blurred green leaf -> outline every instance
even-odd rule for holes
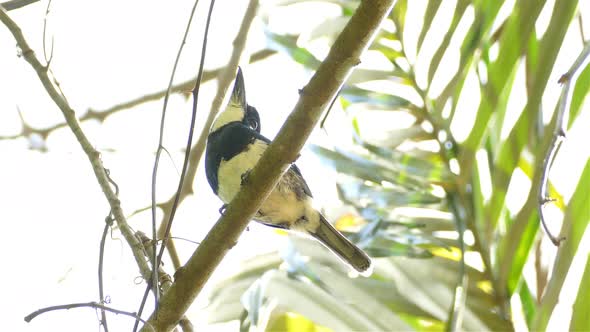
[[[397,287],[404,290],[403,295],[408,300],[426,311],[435,318],[443,321],[446,319],[447,311],[451,304],[452,293],[457,279],[458,267],[457,261],[453,270],[442,270],[438,268],[438,264],[445,260],[441,258],[434,258],[426,261],[400,257],[398,258],[391,258],[384,261],[383,268],[375,271],[377,277],[381,276],[395,281]],[[468,305],[464,317],[463,329],[477,331],[490,330],[494,327],[502,326],[503,331],[509,329],[507,325],[500,320],[497,315],[493,314],[487,316],[479,315],[471,310]],[[480,296],[488,297],[490,296],[482,292]],[[380,274],[386,272],[385,276]]]
[[[586,260],[586,266],[584,271],[573,307],[572,317],[570,322],[569,331],[590,331],[590,321],[588,314],[590,311],[590,297],[587,295],[590,294],[590,256]]]
[[[340,172],[379,184],[385,181],[395,184],[401,184],[409,190],[421,190],[428,189],[429,185],[408,177],[401,179],[400,172],[385,166],[375,161],[370,160],[351,152],[337,151],[333,151],[313,144],[310,149],[326,163],[330,165]]]
[[[457,3],[450,26],[434,54],[430,63],[428,74],[428,81],[432,82],[434,75],[439,66],[444,54],[447,52],[451,39],[455,32],[458,24],[459,23],[469,4],[469,1],[459,0]],[[429,1],[432,2],[439,2],[437,1]]]
[[[402,52],[393,48],[388,45],[381,44],[379,39],[377,39],[377,43],[373,44],[369,49],[378,51],[386,57],[391,63],[395,65],[397,59],[404,56]],[[408,75],[401,70],[396,66],[395,74],[399,77],[404,77]]]
[[[521,301],[526,321],[528,328],[530,329],[533,318],[534,319],[537,307],[537,303],[535,299],[531,293],[526,281],[523,280],[519,287],[519,291],[518,291]]]
[[[512,2],[488,0],[458,0],[452,13],[439,27],[440,1],[426,1],[423,6],[398,0],[382,30],[378,32],[368,57],[376,61],[356,70],[341,91],[341,106],[352,118],[352,147],[336,147],[334,151],[316,146],[310,147],[322,160],[336,169],[339,195],[344,204],[355,211],[355,233],[346,228],[344,234],[374,258],[375,271],[370,278],[350,278],[347,267],[317,242],[297,237],[290,237],[296,248],[283,255],[288,272],[275,271],[250,299],[250,320],[264,322],[265,313],[270,312],[267,322],[281,330],[317,329],[319,325],[338,330],[370,322],[377,329],[392,330],[389,319],[402,324],[404,329],[433,330],[450,329],[475,330],[514,330],[512,322],[505,318],[515,314],[508,306],[513,296],[520,298],[527,323],[532,328],[541,327],[553,308],[551,300],[560,290],[559,282],[569,269],[568,258],[577,248],[561,249],[542,308],[538,309],[524,274],[538,232],[537,199],[534,191],[538,182],[538,165],[548,141],[551,124],[543,130],[539,111],[550,73],[555,71],[555,60],[576,8],[576,0],[556,1],[551,9],[545,1],[527,0]],[[299,36],[268,35],[271,44],[308,68],[314,69],[320,61],[305,47],[308,41],[323,38],[331,40],[353,13],[358,1],[326,1],[341,6],[343,16],[329,18]],[[465,78],[475,72],[481,96],[466,141],[457,141],[453,128],[465,125],[455,114],[464,114],[459,98],[471,98]],[[513,173],[520,168],[533,183],[533,188],[518,198],[524,205],[509,212],[506,197]],[[424,87],[418,87],[414,73],[420,64],[404,58],[414,42],[418,50],[434,47],[434,54],[426,65],[428,81]],[[590,87],[590,69],[585,68],[577,82],[570,112],[570,126],[577,117]],[[577,190],[568,207],[560,201],[558,206],[566,211],[566,223],[578,223],[584,212],[580,203],[585,198]],[[443,60],[457,51],[449,46],[461,35],[459,66],[448,72],[439,68]],[[242,291],[260,271],[234,279],[228,290]],[[435,75],[447,83],[434,101],[427,91]],[[514,94],[523,82],[515,80],[521,65],[525,66],[527,95]],[[336,321],[346,309],[355,313],[345,322],[322,322],[312,317],[315,313]],[[442,28],[446,33],[438,45],[426,45],[425,41],[434,30]],[[549,11],[549,27],[537,36],[541,9]],[[516,124],[510,106],[514,100],[525,100],[527,105],[516,113]],[[448,312],[463,315],[463,323],[457,326],[450,323]],[[465,244],[461,245],[457,225],[466,225]],[[352,306],[334,311],[333,298]],[[235,298],[221,295],[216,295],[217,305]],[[225,317],[238,316],[239,308],[233,308]],[[463,273],[460,264],[462,256],[468,258]],[[508,139],[502,139],[503,132],[511,127]],[[588,306],[580,295],[578,307]],[[485,158],[475,158],[479,150],[485,152]],[[585,171],[579,185],[589,181]],[[550,185],[552,195],[562,196]],[[501,8],[510,14],[498,16]],[[579,232],[583,225],[573,227]]]
[[[581,107],[586,99],[587,96],[590,91],[590,64],[583,69],[578,78],[575,85],[574,92],[572,97],[571,104],[569,111],[569,116],[568,127],[569,129],[579,114]]]
[[[415,157],[408,153],[403,153],[390,148],[386,149],[363,141],[361,145],[371,152],[387,161],[402,172],[402,176],[407,176],[424,179],[434,184],[438,184],[450,186],[455,177],[448,169],[446,165],[441,161],[439,155],[434,154],[428,159]],[[400,141],[408,139],[412,137],[402,137]],[[408,132],[400,129],[399,132],[403,133]]]
[[[342,284],[330,279],[330,285],[336,290],[340,290],[338,294],[348,297],[347,302],[310,283],[303,282],[289,278],[285,272],[275,270],[267,272],[258,285],[255,286],[257,290],[252,289],[251,292],[255,293],[260,292],[260,296],[267,299],[268,303],[273,303],[278,313],[287,311],[299,313],[321,325],[337,331],[367,331],[392,329],[399,330],[405,330],[409,327],[401,320],[390,312],[385,306],[372,298],[366,293],[355,290],[354,284],[344,274],[342,279],[347,285],[346,292],[342,292]]]
[[[395,4],[391,13],[390,16],[392,18],[397,30],[396,32],[399,39],[403,40],[404,29],[405,25],[405,20],[407,9],[407,0],[398,0]]]
[[[287,312],[283,314],[278,315],[270,322],[268,327],[265,331],[272,332],[316,332],[327,332],[332,331],[331,329],[318,325],[305,317],[296,313]]]
[[[360,202],[371,202],[371,205],[381,208],[391,208],[404,205],[422,205],[438,203],[441,201],[441,198],[424,191],[420,192],[408,192],[400,188],[389,188],[379,185],[369,185],[365,184],[361,181],[352,181],[339,184],[339,190],[348,200]]]
[[[420,50],[423,42],[426,35],[429,30],[433,20],[440,6],[441,1],[428,1],[424,16],[424,22],[418,38],[417,49]]]
[[[271,254],[261,255],[243,262],[240,272],[235,275],[216,284],[209,296],[209,303],[207,307],[209,323],[215,323],[239,319],[244,310],[244,308],[240,301],[240,297],[251,285],[255,281],[263,275],[268,270],[277,268],[282,262],[281,258],[276,252]]]
[[[308,33],[300,39],[300,42],[306,43],[314,40],[320,38],[326,38],[332,41],[335,39],[349,21],[350,17],[342,16],[337,16],[328,19],[324,21],[315,27]]]
[[[425,160],[433,164],[426,168],[433,169],[433,172],[438,172],[437,168],[441,158],[432,157],[436,154],[432,153],[428,156],[418,156],[419,154],[417,150],[400,153],[395,150],[398,146],[405,142],[410,141],[418,142],[421,141],[432,140],[432,135],[424,131],[424,130],[421,126],[416,124],[409,127],[395,130],[390,130],[384,129],[381,133],[382,138],[365,137],[369,135],[358,135],[362,137],[357,139],[358,143],[366,149],[374,154],[383,158],[390,158],[394,161],[399,161],[403,158],[412,158],[420,160]],[[446,174],[441,174],[440,177],[445,178]]]
[[[314,69],[318,67],[321,62],[310,52],[307,49],[297,46],[297,36],[285,36],[273,33],[267,30],[266,31],[266,35],[269,42],[269,48],[287,53],[297,62],[303,65],[308,68]]]
[[[350,86],[345,86],[341,91],[340,95],[351,103],[365,103],[377,106],[385,108],[383,109],[395,110],[407,107],[411,104],[407,99],[394,95],[381,93]]]
[[[536,200],[529,200],[515,218],[515,222],[511,224],[510,230],[500,242],[497,254],[498,257],[504,257],[506,258],[498,263],[500,265],[498,274],[500,279],[506,283],[506,289],[509,295],[513,293],[522,277],[522,271],[532,248],[539,228],[538,215],[536,212]]]
[[[480,105],[476,115],[475,124],[477,125],[470,133],[465,143],[466,146],[469,150],[469,156],[463,156],[463,160],[472,158],[471,154],[475,152],[480,144],[488,126],[488,123],[493,112],[497,110],[499,103],[505,107],[506,101],[501,103],[500,96],[509,97],[509,89],[505,89],[508,82],[511,85],[512,80],[509,80],[513,75],[517,61],[523,50],[528,44],[530,36],[534,29],[534,24],[543,6],[544,1],[530,0],[526,0],[517,2],[512,13],[508,18],[506,23],[502,30],[499,43],[499,53],[496,60],[488,67],[488,83],[483,91],[486,96],[482,96]],[[488,13],[482,13],[483,17],[487,17]],[[490,23],[486,18],[485,22]],[[499,9],[499,5],[495,9]]]
[[[404,82],[400,75],[404,75],[401,71],[397,70],[392,71],[390,70],[384,70],[368,69],[358,68],[352,72],[347,81],[349,85],[362,83],[367,82],[380,80]]]

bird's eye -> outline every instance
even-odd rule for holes
[[[255,121],[251,121],[250,124],[252,128],[252,129],[257,130],[258,128],[258,123]]]

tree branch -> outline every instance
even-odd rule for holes
[[[159,100],[165,96],[167,89],[163,89],[155,92],[153,92],[125,101],[102,110],[98,109],[89,108],[86,113],[78,118],[79,122],[90,120],[97,120],[102,122],[111,115],[134,107],[149,102]],[[19,111],[22,127],[21,132],[13,135],[0,135],[0,140],[14,139],[29,136],[33,134],[39,134],[44,140],[48,137],[50,133],[58,129],[65,127],[67,123],[60,123],[44,128],[34,128],[28,125],[24,119],[21,112]],[[176,94],[180,94],[184,93],[189,94],[195,85],[196,81],[196,76],[185,81],[176,84],[171,87],[170,92]],[[276,54],[275,50],[265,49],[252,54],[249,59],[250,63],[258,62]],[[224,67],[203,72],[202,82],[209,81],[215,79],[222,74]]]
[[[360,56],[372,40],[381,22],[391,10],[393,0],[367,0],[362,2],[332,47],[328,55],[306,87],[301,90],[301,96],[295,108],[281,129],[275,140],[261,157],[260,161],[250,174],[248,182],[228,206],[224,214],[215,225],[178,275],[177,279],[167,293],[162,297],[159,309],[150,316],[148,323],[159,331],[167,331],[172,329],[189,307],[224,256],[235,244],[251,218],[275,186],[283,172],[298,157],[299,153],[318,120],[352,70],[360,61]]]
[[[62,112],[68,125],[91,163],[95,176],[111,208],[111,211],[121,232],[127,241],[130,247],[144,279],[149,278],[151,272],[143,256],[141,245],[128,225],[117,195],[111,186],[109,177],[105,168],[102,163],[99,152],[94,149],[93,145],[82,130],[77,119],[74,111],[52,83],[48,75],[47,67],[41,64],[28,44],[17,24],[9,17],[3,7],[0,7],[0,20],[8,29],[12,34],[22,52],[22,55],[28,63],[32,66],[48,94]]]

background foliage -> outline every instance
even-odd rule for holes
[[[196,311],[205,314],[208,325],[238,320],[242,331],[257,328],[271,331],[418,330],[541,330],[550,329],[589,330],[587,289],[590,284],[590,266],[586,230],[590,217],[590,199],[587,188],[590,178],[589,149],[584,144],[589,115],[586,99],[590,83],[590,68],[580,68],[567,118],[567,138],[550,172],[549,191],[555,201],[545,207],[551,231],[567,239],[556,249],[539,228],[538,193],[545,156],[553,136],[561,87],[556,81],[568,70],[586,43],[588,5],[571,0],[465,1],[416,1],[398,0],[386,23],[334,103],[309,150],[337,174],[338,208],[323,207],[336,225],[376,259],[371,277],[351,276],[342,264],[314,241],[291,236],[284,250],[276,251],[274,242],[262,244],[257,238],[245,239],[238,249],[258,253],[239,265],[230,257],[231,273],[219,272]],[[79,38],[80,45],[98,53],[106,45],[112,49],[101,56],[129,64],[127,71],[102,89],[76,90],[76,83],[102,74],[89,63],[78,62],[91,73],[84,77],[60,75],[71,64],[60,51],[60,37],[72,32],[55,27],[57,43],[53,69],[71,103],[89,110],[79,116],[94,138],[99,137],[100,149],[117,179],[117,166],[134,162],[135,172],[145,175],[138,183],[120,182],[123,201],[131,212],[137,208],[136,229],[148,229],[141,210],[148,201],[148,178],[162,93],[155,93],[131,103],[113,107],[105,102],[107,93],[125,101],[147,92],[124,80],[129,76],[163,82],[171,67],[153,66],[147,79],[143,67],[134,68],[131,49],[140,48],[151,55],[166,42],[174,50],[169,37],[150,45],[134,36],[118,44],[103,44],[97,38]],[[247,84],[265,92],[253,95],[258,109],[277,107],[266,100],[273,79],[301,85],[322,60],[331,44],[358,5],[358,1],[338,0],[334,1],[271,1],[261,4],[249,46],[254,51],[246,70]],[[48,155],[65,150],[64,129],[52,122],[30,124],[27,97],[16,97],[23,130],[2,136],[2,149],[30,149]],[[204,212],[190,197],[182,205],[173,234],[205,234],[210,224],[194,225],[194,216],[216,221],[216,207]],[[189,83],[177,84],[170,108],[184,108],[194,66],[178,74]],[[266,76],[257,82],[256,73],[280,60],[302,77]],[[104,220],[104,205],[89,210],[84,204],[101,199],[95,196],[62,213]],[[55,254],[68,257],[72,247],[82,248],[91,236],[77,223],[72,228],[79,236]],[[114,295],[118,278],[130,279],[120,268],[109,271],[113,306],[137,307]],[[261,113],[263,133],[283,119],[289,106],[276,115]],[[144,123],[153,124],[145,134],[139,129],[119,140],[110,139],[112,132],[125,132]],[[129,299],[138,299],[143,287],[128,283],[121,287]],[[218,77],[221,59],[209,58],[209,79]],[[135,8],[119,8],[121,15],[110,18],[123,24]],[[142,35],[180,35],[168,26]],[[209,189],[198,174],[194,184],[198,195]],[[184,260],[195,245],[179,244],[180,257]],[[174,188],[162,182],[159,197],[168,197]],[[119,261],[122,249],[113,249],[106,256]],[[187,53],[195,55],[198,42],[189,40]],[[170,130],[167,139],[183,138],[181,130]],[[72,187],[63,200],[75,200],[76,186]],[[130,195],[129,187],[143,187],[144,194]],[[173,163],[179,164],[180,148],[171,152]],[[173,114],[182,129],[186,114]],[[59,156],[54,169],[73,158]],[[133,143],[145,146],[141,158]],[[47,197],[28,196],[30,201],[45,201]],[[273,251],[261,254],[256,251],[266,245]],[[272,234],[274,241],[283,242],[286,237]],[[169,17],[184,17],[181,8]],[[53,210],[57,203],[50,201],[44,209]],[[285,106],[290,99],[277,92]],[[173,178],[177,172],[170,166],[167,174]],[[96,222],[96,235],[104,225]],[[95,261],[84,263],[93,270]],[[70,170],[88,167],[75,164]],[[203,85],[205,97],[211,87]],[[36,86],[28,80],[22,86]],[[37,253],[28,260],[40,260]],[[254,224],[252,233],[261,232]]]
[[[543,163],[555,126],[557,77],[569,69],[568,64],[557,66],[558,57],[574,60],[584,43],[581,11],[577,10],[577,1],[460,1],[454,2],[424,1],[398,1],[381,32],[363,62],[344,86],[332,112],[341,107],[350,119],[350,144],[337,144],[329,148],[313,145],[312,150],[339,173],[338,191],[341,201],[355,208],[358,217],[343,216],[336,225],[360,231],[351,235],[377,262],[371,278],[346,279],[330,257],[318,256],[311,243],[293,238],[297,250],[287,253],[287,267],[276,271],[278,261],[268,258],[266,269],[260,269],[261,260],[253,261],[250,268],[219,285],[212,298],[212,310],[222,320],[241,317],[243,324],[264,325],[270,330],[314,330],[326,326],[336,330],[437,330],[441,329],[490,330],[532,329],[545,330],[568,272],[580,276],[581,268],[569,269],[590,217],[586,185],[590,171],[586,152],[568,161],[568,176],[578,182],[576,189],[561,186],[551,177],[550,192],[555,201],[550,214],[551,230],[558,232],[557,223],[563,218],[562,235],[568,237],[556,254],[540,233],[537,195]],[[330,43],[357,3],[352,1],[328,2],[341,7],[341,13],[295,34],[274,33],[268,26],[267,35],[273,47],[290,55],[293,60],[312,71],[322,58],[321,43]],[[575,126],[588,91],[587,77],[590,70],[584,70],[575,86],[568,127]],[[230,317],[222,307],[236,300],[241,292],[226,288],[228,284],[241,285],[242,301],[249,315],[241,314],[238,307]],[[570,330],[582,325],[581,306],[576,304],[571,320],[564,319],[558,324],[570,324]],[[298,253],[310,254],[311,260],[303,265]],[[585,294],[579,291],[576,303],[584,302]],[[295,7],[302,3],[283,2],[282,6]],[[582,250],[582,259],[588,261],[587,251]]]

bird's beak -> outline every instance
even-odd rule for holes
[[[245,86],[243,77],[242,72],[239,66],[233,89],[230,101],[233,104],[241,107],[245,112],[247,107],[245,92]]]

